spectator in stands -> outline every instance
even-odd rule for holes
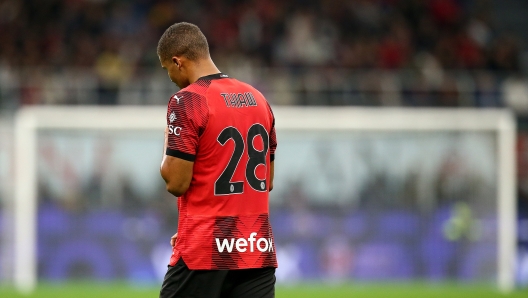
[[[136,69],[158,67],[155,49],[151,47],[167,25],[182,20],[199,24],[209,38],[211,51],[221,65],[246,65],[293,67],[292,76],[299,76],[305,74],[294,69],[307,66],[367,69],[385,69],[396,70],[413,68],[420,57],[427,56],[431,65],[438,65],[440,70],[473,69],[499,71],[507,75],[519,71],[519,46],[515,38],[510,36],[492,35],[491,9],[480,2],[469,5],[464,1],[450,0],[365,0],[303,1],[291,0],[224,0],[194,1],[141,0],[129,1],[107,0],[103,1],[27,0],[7,0],[0,3],[0,68],[10,70],[31,67],[33,73],[42,72],[41,77],[47,77],[48,72],[58,73],[67,68],[85,68],[97,76],[100,82],[98,103],[118,104],[117,86],[128,81],[127,77],[116,76],[114,70],[125,65],[130,68],[126,75],[134,77]],[[26,84],[38,87],[27,89],[19,101],[30,104],[42,102],[44,97],[39,94],[43,82],[32,78],[33,82]],[[444,72],[435,86],[426,83],[427,92],[436,92],[436,87],[447,84],[443,80]],[[425,96],[419,105],[438,105],[434,97]],[[378,104],[379,99],[372,97],[372,103],[368,99],[364,104]]]

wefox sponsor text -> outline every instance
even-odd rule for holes
[[[215,238],[216,243],[218,252],[222,253],[225,249],[229,254],[235,249],[239,252],[246,252],[249,245],[249,251],[253,253],[256,249],[261,252],[273,252],[273,238],[261,238],[257,239],[254,237],[258,234],[256,232],[252,232],[248,238],[229,238],[231,239],[224,238],[223,240],[219,238]]]

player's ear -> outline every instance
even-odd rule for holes
[[[179,57],[173,56],[172,58],[172,62],[179,68],[180,68],[182,64],[181,63],[181,59]]]

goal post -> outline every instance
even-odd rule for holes
[[[93,107],[25,107],[18,112],[15,122],[15,199],[13,204],[14,224],[14,250],[13,275],[16,288],[22,292],[31,292],[37,284],[37,200],[37,189],[38,185],[37,176],[37,131],[48,129],[73,130],[112,130],[116,131],[139,130],[146,130],[159,131],[163,134],[166,109],[159,107],[113,107],[109,108]]]
[[[280,142],[281,132],[344,131],[378,132],[433,132],[437,131],[458,132],[491,132],[496,134],[497,186],[497,217],[498,221],[497,250],[497,284],[501,291],[506,292],[511,291],[515,284],[516,232],[516,178],[515,153],[516,127],[514,115],[507,110],[495,109],[438,109],[333,107],[274,107],[278,137]],[[15,196],[12,204],[14,217],[14,249],[13,274],[15,286],[22,292],[31,292],[37,284],[37,199],[38,178],[37,164],[38,160],[37,143],[38,132],[44,130],[89,131],[151,131],[164,134],[166,107],[120,107],[24,107],[18,111],[15,121]]]

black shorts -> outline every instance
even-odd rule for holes
[[[181,257],[178,262],[173,266],[169,266],[160,293],[160,298],[177,298],[191,297],[218,298],[246,298],[271,298],[275,296],[275,268],[270,267],[255,269],[225,270],[190,270]]]

